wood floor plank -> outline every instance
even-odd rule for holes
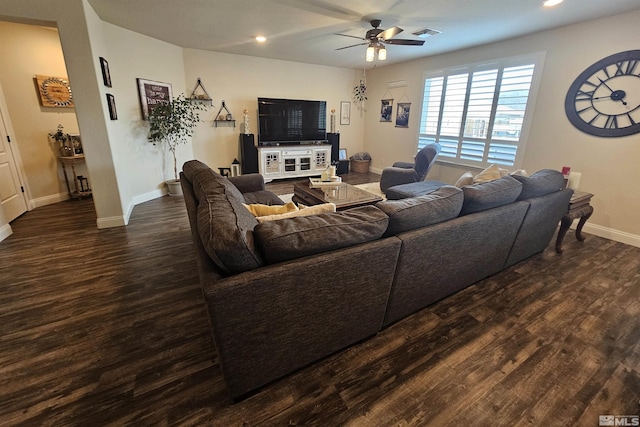
[[[576,426],[597,425],[599,414],[640,414],[640,249],[590,235],[580,243],[569,232],[561,256],[552,247],[388,327],[379,334],[268,385],[237,404],[229,400],[218,365],[198,278],[186,211],[182,197],[164,197],[135,206],[128,227],[98,230],[91,199],[64,202],[32,210],[11,223],[14,234],[0,244],[0,425],[51,426],[80,425],[192,426],[321,425],[371,426],[514,425]],[[293,193],[293,181],[280,180],[266,185],[280,194]],[[379,174],[348,174],[344,180],[356,184],[375,181]]]

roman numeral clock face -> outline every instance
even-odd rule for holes
[[[565,110],[568,118],[575,127],[589,134],[604,137],[618,137],[631,135],[640,132],[640,50],[633,50],[614,54],[599,61],[589,67],[577,77],[569,89],[565,101]]]

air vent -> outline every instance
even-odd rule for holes
[[[411,34],[413,34],[421,38],[425,38],[434,35],[440,34],[441,32],[442,31],[426,28],[425,29],[416,31]]]

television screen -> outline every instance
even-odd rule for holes
[[[258,98],[258,142],[262,145],[281,143],[297,143],[326,141],[326,101],[299,100],[268,98]]]

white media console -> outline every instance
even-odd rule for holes
[[[264,146],[257,147],[258,153],[258,162],[259,172],[264,178],[265,182],[277,179],[296,177],[302,177],[320,175],[331,163],[331,144],[318,144],[316,145]]]

